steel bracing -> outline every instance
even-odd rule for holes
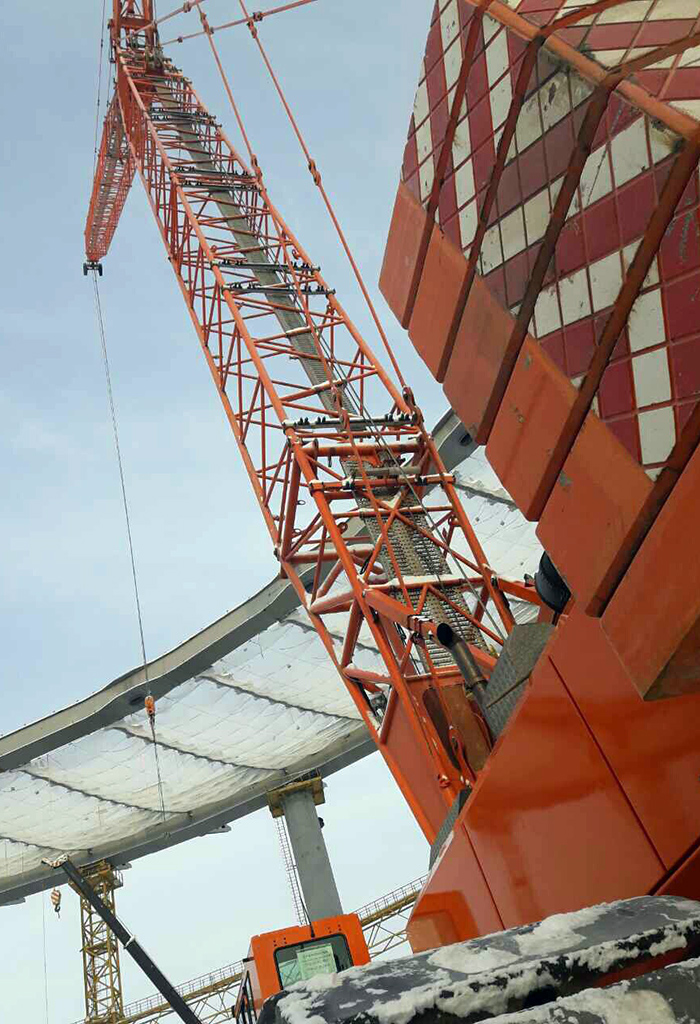
[[[85,1024],[115,1024],[123,1019],[123,1002],[118,941],[111,930],[87,900],[81,895],[80,904],[85,1005]],[[115,905],[114,891],[122,885],[121,874],[104,860],[84,869],[82,873],[113,913]]]
[[[406,936],[406,927],[411,910],[427,878],[423,876],[396,889],[359,909],[357,913],[361,922],[371,957],[375,959],[401,947],[406,954],[411,952]]]

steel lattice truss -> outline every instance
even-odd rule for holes
[[[88,260],[94,261],[109,247],[134,177],[135,168],[126,138],[116,93],[107,110],[95,177],[99,184],[93,194],[89,219],[90,231],[86,233],[86,253]]]
[[[411,952],[406,935],[406,928],[411,911],[425,880],[424,876],[389,893],[358,911],[371,958],[376,959],[403,946],[406,953]]]
[[[327,775],[379,746],[401,786],[418,758],[432,792],[428,804],[411,801],[418,820],[431,840],[454,793],[479,769],[472,756],[489,750],[483,721],[448,652],[434,642],[435,622],[447,618],[487,674],[515,617],[521,622],[538,614],[532,587],[514,579],[535,570],[540,551],[532,525],[525,522],[454,416],[442,419],[432,440],[409,393],[397,392],[271,203],[256,164],[249,168],[235,153],[182,74],[145,46],[145,12],[128,3],[133,32],[114,46],[119,71],[117,101],[109,109],[86,236],[105,248],[116,223],[115,204],[103,203],[115,135],[129,139],[130,151],[119,150],[122,169],[139,167],[190,313],[262,508],[282,573],[267,588],[180,646],[85,699],[0,739],[0,900],[12,902],[53,884],[41,860],[69,853],[78,865],[105,858],[115,865],[213,831],[264,804],[266,790],[314,768]],[[143,703],[148,687],[156,701],[165,815],[160,804],[151,735]]]
[[[483,761],[488,732],[472,700],[460,697],[461,677],[451,654],[436,641],[436,626],[445,621],[486,673],[494,665],[494,654],[515,622],[503,590],[528,599],[533,590],[500,581],[487,560],[409,389],[398,390],[366,344],[316,266],[271,201],[256,159],[249,166],[236,152],[187,79],[160,51],[148,1],[141,6],[130,1],[115,5],[112,40],[117,72],[117,95],[132,158],[142,180],[188,310],[261,509],[282,574],[292,582],[326,650],[427,836],[433,839],[441,816],[410,796],[405,760],[412,753],[391,739],[394,706],[401,705],[401,718],[429,764],[438,803],[447,808]],[[356,665],[356,646],[363,626],[378,651],[382,670],[373,673]],[[96,238],[96,200],[103,185],[97,176],[86,234]],[[328,622],[341,612],[349,615],[345,638],[335,638]],[[374,699],[383,686],[392,691],[386,716]],[[431,485],[439,497],[428,510],[424,498]],[[311,574],[310,585],[301,581],[302,570]]]
[[[123,1018],[123,1002],[118,941],[111,930],[87,900],[81,896],[80,903],[83,965],[86,1012],[86,1021],[102,1024],[115,1024]],[[115,908],[114,890],[123,885],[121,875],[103,860],[85,871],[86,877],[97,893],[113,912]]]

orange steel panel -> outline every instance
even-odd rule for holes
[[[676,649],[652,687],[646,695],[648,699],[657,699],[663,697],[675,697],[681,695],[700,692],[700,618],[698,618]]]
[[[488,434],[484,429],[484,414],[493,389],[502,358],[514,326],[514,318],[498,301],[483,280],[477,276],[473,282],[445,374],[443,389],[450,404],[460,417],[474,439],[481,443],[486,441]]]
[[[700,893],[700,846],[696,846],[694,850],[683,861],[657,891],[659,895],[669,895],[680,896],[697,900]]]
[[[550,649],[551,659],[662,860],[666,871],[671,869],[700,835],[700,745],[699,741],[700,695],[657,701],[643,701],[604,631],[602,621],[574,611],[559,631]],[[647,632],[646,619],[628,620],[628,629],[634,634]],[[660,591],[659,598],[664,601],[668,595]],[[700,898],[700,886],[693,897]]]
[[[407,936],[414,952],[469,939],[501,930],[504,926],[468,835],[462,826],[458,825],[448,839],[430,873],[426,883],[414,906],[407,928]]]
[[[700,899],[700,864],[697,853],[680,862],[688,849],[697,847],[700,817],[700,749],[698,744],[699,696],[649,702],[642,701],[603,631],[601,622],[575,610],[560,628],[533,676],[532,684],[476,785],[473,795],[416,905],[411,941],[421,949],[607,899],[659,891]],[[504,921],[488,920],[489,892],[493,897]],[[462,838],[466,827],[479,860]]]
[[[461,251],[437,227],[432,231],[409,326],[409,338],[437,381],[443,381],[446,367],[445,352],[455,309],[464,280],[465,264]]]
[[[575,389],[533,339],[526,339],[519,356],[487,445],[487,457],[503,483],[527,518],[534,519],[541,499],[540,486],[543,471],[551,454],[553,443],[558,437],[575,400]]]
[[[589,413],[554,487],[537,527],[537,535],[565,579],[577,601],[592,615],[601,610],[599,593],[601,582],[652,487],[650,479],[594,413]]]
[[[445,789],[441,787],[434,763],[425,749],[417,745],[412,731],[412,727],[403,705],[396,694],[392,693],[387,710],[388,728],[382,735],[381,749],[385,749],[400,768],[403,783],[408,787],[407,799],[413,810],[417,820],[429,843],[433,842],[449,808],[450,798]]]
[[[697,542],[698,512],[700,505],[700,450],[696,450],[659,514],[612,598],[602,619],[605,631],[641,695],[656,697],[700,691],[700,638],[698,631],[700,616],[700,561]]]
[[[553,913],[577,909],[585,905],[632,896],[649,890],[664,869],[616,780],[551,663],[543,656],[532,676],[530,686],[484,770],[462,815],[505,927],[537,920]]]
[[[432,220],[401,181],[398,188],[382,267],[379,280],[379,287],[388,304],[403,327],[408,328],[432,227]]]

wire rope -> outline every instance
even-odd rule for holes
[[[282,13],[313,2],[318,0],[295,0],[279,7],[257,12],[253,15],[252,20],[260,21],[273,14]],[[224,29],[249,24],[251,19],[244,17],[210,27],[212,32],[218,32]],[[203,30],[183,35],[167,40],[161,44],[163,48],[203,35],[207,30]],[[205,0],[192,0],[190,9],[200,6]],[[162,23],[167,17],[171,17],[178,13],[182,13],[185,8],[181,8],[160,20]]]
[[[47,955],[46,936],[46,909],[44,893],[41,893],[42,917],[43,953],[44,996],[45,1024],[49,1024],[49,1006],[48,983]]]
[[[142,611],[139,590],[130,515],[117,421],[104,323],[98,284],[97,271],[92,269],[95,302],[108,397],[112,424],[113,436],[117,459],[121,493],[126,526],[133,586],[138,623],[141,652],[146,679],[148,683],[148,670]]]
[[[166,813],[164,799],[162,776],[158,746],[155,728],[155,718],[149,716],[155,759],[158,787],[159,800],[162,819],[165,824],[166,819]]]
[[[113,436],[117,460],[123,508],[128,542],[133,588],[144,674],[149,699],[151,695],[141,601],[140,596],[131,521],[119,435],[103,315],[98,283],[98,272],[94,267],[92,273],[95,303],[112,426]],[[160,762],[156,738],[154,717],[148,712],[153,740],[160,808],[164,824],[166,819]]]
[[[308,148],[278,81],[253,21],[248,12],[243,0],[239,0],[239,5],[248,22],[252,37],[256,44],[308,164],[308,168],[319,191],[347,259],[350,265],[365,302],[396,376],[402,387],[407,387],[401,371],[399,365],[386,335],[359,268],[354,258],[333,206],[321,180],[321,176]]]

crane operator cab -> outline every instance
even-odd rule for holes
[[[266,999],[293,984],[321,974],[338,973],[351,967],[369,963],[370,957],[360,922],[356,913],[318,920],[311,925],[292,927],[255,936],[251,939],[248,956],[243,962],[243,973],[235,1005],[231,1011],[238,1024],[254,1024]]]

